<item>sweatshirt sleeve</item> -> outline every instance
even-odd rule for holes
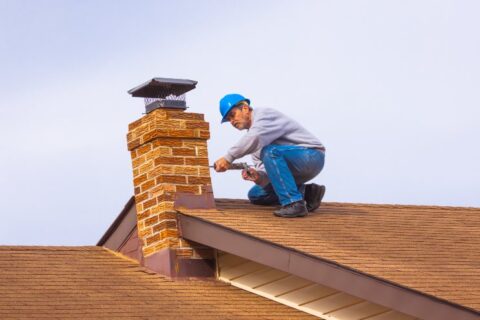
[[[260,112],[254,114],[254,123],[248,131],[235,145],[230,148],[224,158],[231,163],[235,160],[252,153],[260,149],[274,141],[286,133],[288,129],[288,119],[281,113],[273,109],[265,109]]]

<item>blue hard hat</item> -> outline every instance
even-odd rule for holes
[[[222,118],[222,123],[227,122],[227,116],[231,109],[236,106],[239,102],[244,101],[245,101],[249,104],[250,104],[250,100],[239,94],[226,94],[220,101],[220,111]]]

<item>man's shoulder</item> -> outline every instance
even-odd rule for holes
[[[253,109],[255,114],[260,116],[277,115],[283,115],[281,112],[273,108],[269,107],[261,107],[259,108],[255,108]]]

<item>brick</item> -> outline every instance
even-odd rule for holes
[[[169,165],[163,165],[161,166],[155,167],[153,170],[148,173],[148,178],[155,178],[159,176],[160,175],[171,175],[175,174],[174,168],[176,167]]]
[[[197,120],[204,120],[204,116],[205,115],[196,113],[178,112],[169,112],[168,117],[170,119],[178,119]]]
[[[155,185],[155,180],[151,179],[153,180],[149,180],[140,185],[141,191],[142,192],[144,192],[154,187]]]
[[[168,135],[169,137],[188,138],[193,138],[197,137],[195,130],[191,129],[174,129],[176,130],[171,129],[169,130],[168,131]]]
[[[185,113],[185,111],[184,110],[174,109],[167,109],[167,119],[175,119],[177,115]],[[177,119],[179,118],[178,116]]]
[[[145,238],[146,242],[146,244],[147,246],[152,244],[153,243],[161,240],[161,236],[158,232],[157,234],[155,234],[151,236]]]
[[[188,121],[187,123],[186,121],[186,126],[184,126],[188,129],[198,129],[209,130],[209,123],[204,121]]]
[[[159,147],[181,147],[183,146],[183,142],[181,140],[172,138],[160,138],[153,141],[152,142],[154,148]]]
[[[136,149],[136,151],[137,157],[145,154],[152,150],[152,144],[145,144]]]
[[[134,134],[132,132],[128,132],[126,138],[127,136],[127,143],[128,143],[134,140]]]
[[[150,131],[141,136],[141,141],[144,143],[150,142],[152,140],[158,138],[164,137],[168,137],[169,130],[162,130],[157,129]]]
[[[151,212],[150,209],[146,209],[148,210],[138,211],[137,212],[137,221],[140,221],[145,219],[151,216]]]
[[[183,146],[186,147],[194,148],[197,147],[202,147],[207,148],[207,141],[203,140],[195,139],[183,139],[182,142]]]
[[[135,149],[141,145],[141,143],[140,139],[136,139],[130,142],[128,142],[127,147],[129,151],[133,151],[131,150]]]
[[[173,184],[162,183],[162,184],[157,185],[149,190],[152,197],[156,197],[165,193],[166,192],[175,192],[176,190],[176,186]]]
[[[210,168],[208,167],[199,167],[198,170],[198,175],[202,177],[210,177]]]
[[[184,120],[161,120],[163,121],[158,121],[154,124],[158,127],[157,128],[162,130],[169,129],[186,129],[186,121]]]
[[[196,156],[201,157],[209,158],[208,157],[208,149],[203,147],[196,147]]]
[[[157,243],[153,246],[153,251],[156,252],[157,252],[165,248],[168,248],[172,246],[171,243],[170,239],[164,239]]]
[[[193,148],[173,148],[172,150],[172,154],[175,156],[196,156],[196,150]]]
[[[127,135],[127,138],[131,140],[128,141],[139,138],[144,134],[149,131],[149,127],[148,124],[144,124],[129,132],[129,135]]]
[[[136,195],[141,193],[141,191],[140,187],[135,187],[134,190],[134,194]]]
[[[186,184],[193,185],[191,184],[196,184],[211,185],[211,179],[208,177],[201,177],[189,176],[188,179],[188,183]]]
[[[165,229],[160,231],[159,231],[158,235],[159,234],[161,239],[168,238],[178,238],[179,236],[178,229]]]
[[[165,229],[177,229],[178,227],[176,221],[177,220],[162,220],[162,221],[154,226],[153,225],[153,230],[154,232],[158,232]]]
[[[152,210],[152,214],[158,214],[169,211],[174,212],[174,202],[172,201],[158,201],[158,196],[157,198],[157,205],[150,210]]]
[[[147,227],[151,226],[155,224],[159,221],[158,216],[153,216],[144,220],[143,221],[145,227]],[[154,227],[153,229],[154,233],[156,231]]]
[[[142,230],[138,232],[139,237],[143,239],[152,235],[153,235],[153,229],[151,228],[145,228],[143,229],[139,228],[139,230]]]
[[[175,197],[173,193],[164,193],[164,194],[157,196],[157,200],[159,203],[162,202],[172,202],[172,205],[175,198]]]
[[[154,161],[155,166],[162,165],[181,165],[185,164],[184,158],[180,157],[157,157]]]
[[[193,193],[198,194],[200,193],[200,188],[199,186],[185,185],[177,185],[176,187],[176,191],[179,192]]]
[[[132,160],[136,158],[137,157],[136,150],[131,150],[133,151],[130,151],[131,158]]]
[[[132,167],[135,168],[136,168],[142,164],[146,162],[146,157],[144,156],[140,156],[142,157],[137,157],[136,159],[132,160]]]
[[[176,238],[172,238],[168,239],[168,243],[171,248],[175,248],[178,247],[178,243],[179,241],[178,237]]]
[[[183,184],[187,184],[187,178],[186,176],[174,175],[160,175],[160,176],[155,179],[157,180],[155,180],[157,184],[164,183]]]
[[[149,195],[148,192],[144,192],[142,193],[141,193],[135,196],[135,201],[136,203],[140,203],[148,199]]]
[[[148,200],[142,203],[143,209],[144,210],[145,210],[154,206],[157,204],[157,199],[155,198]]]
[[[151,245],[154,249],[153,248],[153,252],[157,252],[165,248],[173,248],[178,247],[178,239],[175,238],[178,237],[178,232],[175,230],[169,230],[162,233],[158,233],[154,235],[147,238],[146,243],[147,241],[147,247]]]
[[[137,169],[133,169],[133,177],[137,177],[139,174],[139,170]]]
[[[185,164],[188,165],[197,165],[209,167],[209,163],[208,158],[185,158]]]
[[[193,249],[189,248],[179,248],[175,250],[175,253],[177,257],[192,257],[193,255]]]
[[[166,109],[156,109],[150,113],[148,115],[157,120],[158,119],[167,119],[168,114],[168,110]]]
[[[181,175],[198,175],[199,171],[199,168],[192,166],[175,166],[174,169],[174,174]]]
[[[154,165],[152,161],[150,161],[144,164],[139,167],[138,166],[139,174],[143,174],[148,172],[152,170]]]
[[[170,147],[163,147],[159,146],[157,147],[156,147],[150,152],[146,154],[146,160],[151,160],[156,158],[160,156],[171,156],[172,154],[172,148]]]
[[[174,211],[165,211],[163,212],[159,212],[158,215],[160,221],[167,220],[175,220],[177,217],[177,213]]]
[[[210,132],[206,130],[200,130],[199,133],[198,137],[199,137],[203,139],[208,139],[206,140],[210,139]]]

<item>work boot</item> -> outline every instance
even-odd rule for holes
[[[301,200],[289,204],[284,206],[278,210],[274,211],[274,215],[278,217],[290,218],[299,217],[303,217],[307,215],[308,213],[305,203],[305,201]]]
[[[326,190],[325,186],[313,183],[305,186],[305,197],[306,205],[308,212],[311,212],[317,209],[320,205]]]

